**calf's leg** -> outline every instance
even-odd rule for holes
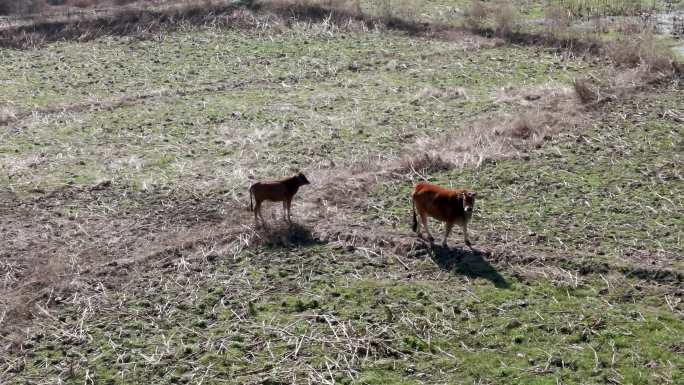
[[[292,223],[291,218],[291,206],[292,198],[291,198],[286,201],[287,203],[287,219],[290,224]]]
[[[454,223],[451,223],[447,222],[446,224],[444,240],[443,241],[443,247],[447,247],[447,240],[451,232],[454,225]]]
[[[263,215],[261,211],[261,207],[262,201],[258,200],[257,200],[255,204],[254,213],[255,211],[255,223],[258,223],[257,214],[260,219],[264,225],[266,225],[266,221],[264,220]]]
[[[470,247],[471,245],[471,243],[469,239],[467,226],[467,222],[462,223],[462,227],[464,235],[464,240],[466,245]]]
[[[425,212],[419,211],[420,216],[422,225],[426,232],[428,236],[428,240],[431,242],[435,241],[434,240],[434,238],[431,234],[429,230],[427,219],[427,216]]]

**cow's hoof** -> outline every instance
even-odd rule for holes
[[[468,240],[466,240],[465,243],[468,247],[472,247],[472,245],[470,241]]]
[[[434,239],[435,241],[434,237],[430,236],[428,236],[428,239],[430,243],[434,243]]]
[[[442,245],[443,248],[448,248],[448,246],[446,242],[443,242]]]

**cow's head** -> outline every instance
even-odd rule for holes
[[[471,191],[467,191],[463,193],[462,192],[462,196],[463,206],[464,212],[469,214],[472,213],[473,209],[474,209],[476,193]]]
[[[303,173],[299,172],[296,177],[298,182],[300,186],[302,185],[311,184]]]

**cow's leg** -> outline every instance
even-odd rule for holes
[[[422,225],[426,232],[428,236],[428,240],[432,243],[434,241],[434,237],[431,234],[428,225],[427,218],[427,214],[424,212],[420,211],[419,213],[421,218],[421,221]]]
[[[288,221],[287,206],[287,200],[283,200],[282,204],[283,206],[283,220],[287,222]]]
[[[455,224],[447,222],[446,225],[445,230],[445,234],[443,242],[443,247],[447,248],[447,240],[451,232],[454,225]]]
[[[465,222],[461,225],[464,235],[464,240],[466,245],[470,247],[471,247],[471,243],[469,239],[467,226],[467,222]]]

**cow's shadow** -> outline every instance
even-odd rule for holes
[[[431,246],[427,246],[432,259],[441,269],[472,278],[483,278],[489,280],[498,288],[509,288],[510,284],[499,273],[491,264],[484,259],[488,254],[473,248],[468,249],[464,248],[452,248],[435,245]]]
[[[317,245],[323,243],[321,240],[314,236],[312,229],[305,225],[294,222],[290,224],[285,223],[271,224],[265,226],[261,224],[254,229],[260,242],[271,247],[293,247]]]

